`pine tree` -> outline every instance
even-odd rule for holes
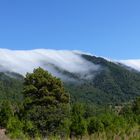
[[[69,96],[64,90],[62,82],[58,78],[54,77],[49,73],[41,68],[36,68],[33,73],[28,73],[26,76],[24,86],[24,91],[23,93],[25,98],[24,103],[24,119],[28,121],[31,121],[37,131],[32,131],[32,135],[34,135],[33,132],[36,133],[38,132],[41,136],[45,136],[52,133],[53,134],[58,134],[62,133],[60,129],[60,127],[62,128],[63,123],[66,118],[68,117],[69,113]]]

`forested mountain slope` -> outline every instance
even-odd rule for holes
[[[86,70],[85,64],[83,65],[84,69],[83,73],[75,72],[71,72],[63,69],[57,66],[53,66],[55,69],[61,76],[65,86],[66,90],[70,93],[71,97],[71,101],[74,102],[78,101],[87,103],[92,104],[98,104],[102,105],[109,104],[118,104],[124,102],[133,100],[135,97],[140,96],[140,73],[137,71],[124,66],[124,65],[118,63],[114,63],[106,60],[100,57],[97,57],[83,54],[81,59],[83,59],[90,64],[94,63],[94,66],[98,66],[98,69],[96,69],[92,66],[89,71],[88,70],[88,74]],[[21,95],[23,80],[24,82],[23,77],[19,74],[7,72],[1,72],[0,75],[0,100],[9,99],[13,101],[18,101],[22,100],[22,93]],[[88,66],[90,65],[87,65],[87,69],[89,69]],[[92,70],[92,67],[93,67],[94,70]]]
[[[91,62],[94,62],[94,64],[101,65],[101,70],[99,71],[98,72],[95,77],[91,79],[85,80],[80,84],[78,82],[72,83],[67,83],[66,86],[69,91],[71,94],[73,101],[81,100],[83,102],[101,104],[118,104],[127,101],[133,100],[135,97],[140,96],[140,74],[138,71],[131,69],[129,69],[121,64],[116,64],[108,61],[102,58],[98,58],[93,56],[85,55],[82,56],[87,60]]]
[[[22,93],[21,95],[23,84],[23,77],[20,75],[13,73],[5,72],[7,73],[0,72],[0,101],[3,100],[9,100],[14,102],[17,101],[21,101],[22,99]]]

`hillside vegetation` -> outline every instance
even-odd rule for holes
[[[0,101],[6,100],[10,101],[8,100],[15,102],[19,102],[23,100],[23,95],[21,94],[23,86],[23,82],[24,80],[22,76],[17,74],[11,73],[6,73],[0,72]]]
[[[99,140],[97,139],[106,140],[122,139],[129,140],[138,140],[140,137],[140,98],[136,98],[133,102],[123,105],[115,106],[108,106],[100,108],[88,104],[84,104],[80,102],[75,103],[71,104],[70,94],[66,92],[60,79],[54,77],[49,73],[41,68],[37,68],[39,69],[35,69],[33,73],[28,73],[25,78],[24,83],[23,89],[21,93],[23,97],[22,101],[17,103],[7,99],[0,102],[0,127],[6,130],[6,135],[12,139],[28,140],[35,139],[39,139],[41,140],[47,138],[50,140],[66,140],[70,138],[73,139],[92,139]]]
[[[120,64],[116,64],[108,61],[102,58],[98,58],[93,56],[85,55],[82,56],[87,60],[101,66],[101,70],[96,73],[91,74],[96,76],[94,76],[94,78],[86,80],[78,79],[77,77],[77,82],[71,83],[73,82],[65,82],[66,89],[68,90],[71,95],[72,100],[73,102],[77,101],[84,102],[91,104],[96,103],[94,104],[102,105],[106,105],[111,104],[113,105],[122,103],[130,101],[134,99],[138,96],[140,96],[140,73],[132,69],[126,67]]]
[[[120,104],[126,102],[131,101],[137,97],[140,96],[140,73],[132,69],[126,67],[120,64],[116,64],[108,61],[102,58],[86,55],[81,56],[88,61],[98,65],[100,65],[100,70],[95,72],[92,72],[91,75],[92,78],[87,79],[81,79],[78,74],[74,73],[70,73],[66,71],[62,71],[61,69],[56,69],[58,70],[66,76],[75,79],[72,81],[67,80],[69,81],[64,80],[64,86],[66,90],[70,93],[71,102],[73,103],[78,101],[79,102],[95,105],[113,105]],[[21,93],[23,86],[24,79],[21,75],[13,73],[5,73],[1,72],[0,75],[0,100],[4,100],[6,99],[20,102],[22,98],[23,95]]]

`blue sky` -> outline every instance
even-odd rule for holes
[[[40,48],[57,49],[80,50],[92,53],[96,55],[102,56],[115,59],[121,59],[140,58],[140,1],[138,0],[0,0],[0,48],[16,49],[25,50]]]

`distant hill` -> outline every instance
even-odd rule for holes
[[[45,50],[41,50],[27,51],[27,53],[23,51],[0,50],[0,54],[2,54],[4,58],[0,58],[0,71],[1,69],[0,76],[0,100],[6,100],[4,99],[15,101],[21,101],[23,97],[21,93],[23,86],[23,80],[26,72],[31,72],[35,68],[42,67],[50,72],[54,75],[62,79],[64,83],[66,90],[70,93],[72,102],[80,101],[81,102],[92,104],[106,105],[109,104],[118,104],[130,101],[134,99],[135,97],[140,96],[140,74],[138,71],[123,64],[122,63],[112,62],[100,57],[97,57],[79,52],[73,51],[61,51]]]

